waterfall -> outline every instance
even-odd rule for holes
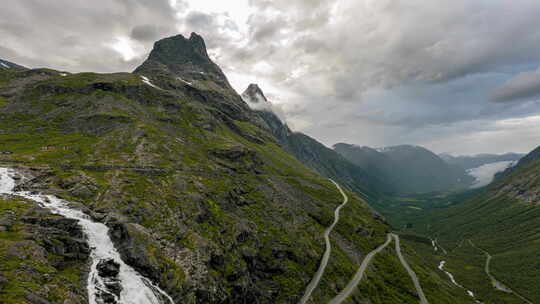
[[[171,297],[165,292],[130,266],[124,263],[109,236],[109,230],[106,225],[94,221],[81,211],[71,208],[68,202],[51,195],[37,194],[29,192],[14,192],[15,182],[13,176],[15,172],[7,168],[0,168],[0,193],[15,195],[34,201],[54,213],[68,218],[77,220],[86,236],[90,249],[91,266],[87,284],[89,303],[94,304],[108,303],[131,304],[175,304]],[[99,273],[99,263],[112,265],[112,275],[106,276]]]

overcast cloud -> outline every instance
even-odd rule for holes
[[[465,153],[496,152],[527,152],[540,144],[540,37],[537,30],[540,26],[540,3],[536,0],[408,0],[344,0],[340,1],[290,0],[187,1],[179,0],[124,0],[104,1],[62,0],[49,1],[25,0],[11,3],[0,11],[1,58],[32,67],[45,66],[68,71],[130,71],[143,61],[155,40],[178,33],[198,32],[205,37],[211,55],[224,70],[237,90],[242,91],[251,82],[259,83],[269,99],[282,109],[293,129],[308,133],[328,145],[344,142],[373,146],[382,146],[407,143],[423,145],[437,152]]]

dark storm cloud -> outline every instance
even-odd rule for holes
[[[509,80],[501,86],[495,89],[491,97],[492,101],[499,102],[506,102],[517,101],[540,97],[540,69],[533,71],[520,73],[513,78]]]
[[[175,31],[172,28],[162,27],[151,24],[146,24],[144,25],[138,25],[134,27],[131,32],[130,37],[137,41],[146,42],[154,42],[162,38],[164,33],[171,33]]]
[[[192,28],[197,29],[207,29],[215,25],[215,15],[208,14],[201,12],[196,11],[188,13],[188,14],[185,19],[186,19],[186,25]]]
[[[127,71],[133,68],[134,62],[127,60],[110,47],[120,37],[133,37],[136,41],[132,48],[140,48],[136,55],[143,55],[152,43],[150,39],[173,33],[176,22],[176,17],[167,0],[150,1],[146,0],[132,0],[96,1],[68,0],[47,1],[28,0],[11,2],[0,9],[0,32],[2,36],[2,44],[8,48],[16,50],[16,54],[6,52],[0,49],[0,57],[29,66],[45,66],[72,71]]]
[[[25,24],[15,24],[8,22],[0,22],[0,32],[13,35],[16,36],[23,37],[31,34],[32,32],[32,27],[29,26]]]
[[[256,10],[250,21],[250,30],[255,33],[283,33],[275,39],[259,39],[255,35],[250,42],[250,50],[255,54],[264,54],[264,49],[278,42],[283,42],[283,48],[272,56],[272,62],[283,67],[277,67],[275,73],[279,74],[283,69],[303,65],[307,68],[307,72],[325,72],[325,84],[318,93],[338,93],[344,90],[356,91],[376,86],[393,86],[413,81],[440,82],[473,74],[487,72],[503,65],[517,64],[540,59],[540,36],[530,31],[537,26],[540,2],[519,0],[510,5],[505,1],[461,1],[444,2],[427,0],[407,1],[343,1],[341,6],[329,1],[251,1]],[[327,65],[329,70],[321,71],[321,64]],[[262,55],[253,57],[255,61],[260,60]],[[274,21],[284,15],[284,21]],[[343,94],[345,98],[355,94]],[[299,85],[300,90],[306,86]]]
[[[272,39],[279,34],[280,26],[287,21],[283,18],[277,17],[262,24],[256,28],[255,27],[251,37],[251,41],[259,42],[268,40]]]

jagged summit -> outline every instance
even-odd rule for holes
[[[241,95],[241,96],[244,101],[252,110],[257,111],[258,115],[262,118],[267,125],[269,129],[276,138],[281,139],[286,137],[292,133],[284,120],[280,116],[270,101],[266,97],[261,88],[256,84],[251,83],[248,87]]]
[[[290,131],[286,124],[284,117],[284,113],[278,108],[273,105],[266,97],[259,85],[253,83],[248,86],[248,88],[242,93],[241,97],[251,109],[259,112],[271,127],[273,129],[275,128],[284,129],[286,134],[290,133]]]
[[[273,109],[272,103],[268,100],[263,92],[257,84],[250,84],[246,90],[241,94],[242,99],[246,102],[251,109],[258,111],[263,111],[270,112],[276,114]]]
[[[196,33],[192,33],[188,40],[182,35],[178,35],[162,39],[156,42],[146,61],[133,72],[135,73],[148,76],[158,76],[175,77],[184,82],[190,84],[197,82],[202,82],[215,88],[212,84],[217,85],[217,88],[228,89],[232,89],[226,77],[220,68],[209,57],[204,39]]]
[[[263,92],[257,84],[250,84],[246,90],[241,95],[244,100],[249,103],[269,103],[268,99],[266,97]]]
[[[200,66],[198,67],[205,67],[205,65],[211,65],[212,61],[209,57],[206,49],[206,45],[203,38],[199,35],[193,32],[188,40],[182,35],[178,35],[162,39],[156,42],[148,58],[148,60],[156,61],[165,64],[182,64],[191,62]]]

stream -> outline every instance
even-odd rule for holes
[[[467,294],[471,297],[475,299],[476,303],[481,303],[480,301],[476,300],[474,293],[470,290],[465,289],[463,286],[458,283],[457,282],[454,277],[453,274],[445,270],[444,267],[446,263],[446,261],[441,261],[438,267],[438,269],[444,272],[450,279],[452,283],[458,287],[459,287],[466,290]]]
[[[91,251],[90,255],[91,263],[87,286],[89,304],[115,303],[122,304],[163,304],[174,303],[173,299],[165,292],[130,266],[124,263],[109,236],[109,228],[104,224],[93,221],[90,217],[79,210],[74,209],[69,206],[69,202],[50,195],[46,195],[33,192],[13,192],[16,184],[14,179],[15,171],[8,168],[0,168],[0,193],[20,196],[36,202],[41,206],[48,209],[53,213],[61,215],[67,218],[78,220],[78,224],[82,227]],[[104,275],[100,270],[102,265],[112,265],[118,271],[113,271],[113,275]]]

